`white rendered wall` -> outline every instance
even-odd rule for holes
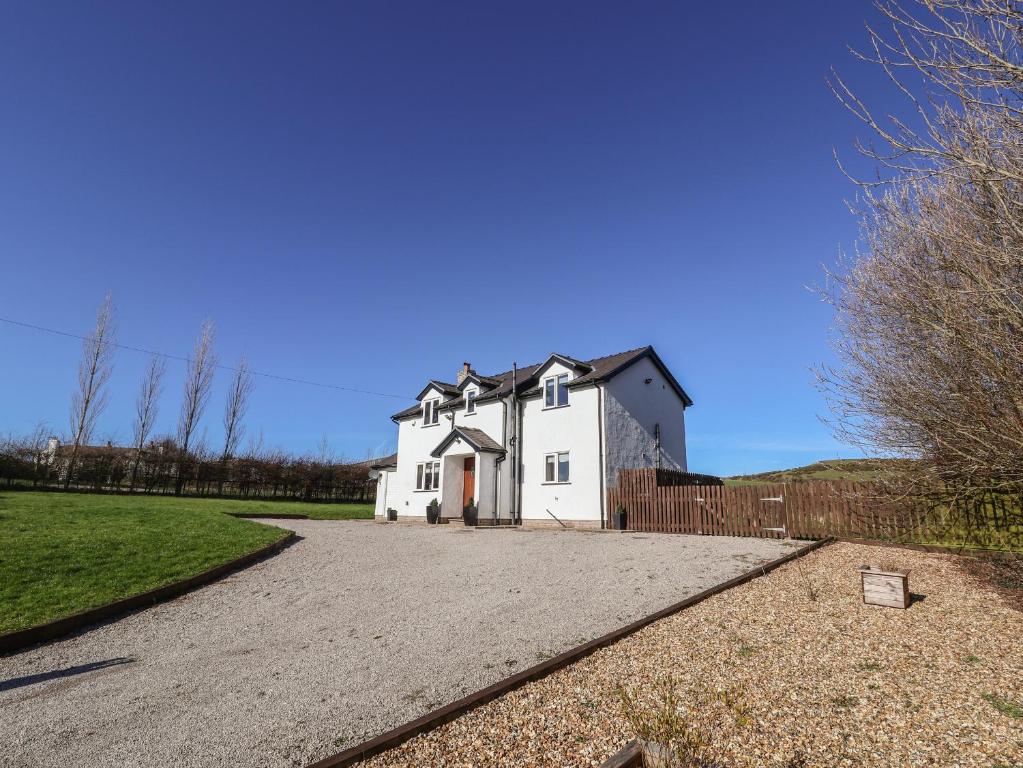
[[[545,409],[543,396],[523,401],[523,413],[521,431],[521,456],[523,475],[521,512],[523,520],[554,521],[547,511],[563,521],[593,521],[599,523],[601,498],[597,389],[593,386],[569,391],[569,405],[564,407]],[[570,455],[570,481],[565,484],[544,482],[544,453],[568,451]],[[573,373],[558,363],[553,363],[540,378],[562,372]]]
[[[386,510],[389,508],[396,508],[392,502],[393,498],[393,492],[392,488],[395,475],[395,470],[382,470],[377,480],[377,489],[374,515],[378,518],[386,518]]]
[[[377,479],[376,488],[376,497],[374,515],[378,519],[386,516],[386,473],[381,472]]]
[[[687,470],[684,411],[682,401],[649,358],[643,358],[606,383],[604,401],[607,456],[606,466],[608,486],[616,485],[616,473],[619,468],[657,467],[655,424],[660,425],[660,467],[667,469]]]
[[[398,433],[398,465],[390,480],[389,498],[391,507],[397,510],[399,516],[426,517],[426,507],[434,497],[441,499],[442,495],[440,488],[429,491],[416,491],[416,463],[426,461],[436,461],[430,454],[451,430],[451,424],[442,411],[437,425],[423,426],[421,415],[400,421]],[[432,388],[423,398],[443,397],[438,390]],[[441,464],[441,478],[442,488],[446,473],[443,461]]]
[[[477,455],[476,470],[476,487],[474,496],[478,510],[478,517],[480,521],[492,521],[494,517],[494,501],[495,483],[497,483],[496,466],[497,454],[486,452]]]

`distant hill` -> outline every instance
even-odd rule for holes
[[[840,459],[824,460],[805,466],[726,478],[726,483],[739,485],[744,484],[819,481],[835,480],[864,481],[876,480],[882,472],[896,470],[906,460],[894,459],[867,458],[863,459]]]

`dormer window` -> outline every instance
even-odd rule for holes
[[[544,408],[550,408],[559,407],[568,405],[568,374],[561,374],[549,377],[544,380]]]
[[[470,389],[465,392],[466,414],[472,414],[476,412],[476,403],[477,391],[473,389]]]
[[[432,399],[423,401],[423,426],[429,426],[439,424],[439,415],[438,406],[440,403],[440,399]]]

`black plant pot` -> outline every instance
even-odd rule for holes
[[[427,506],[426,513],[428,524],[437,524],[440,514],[440,506],[431,504]]]
[[[465,507],[463,511],[463,521],[466,526],[478,526],[478,508],[474,505]]]
[[[615,511],[616,528],[620,530],[625,530],[627,527],[627,513],[625,510]]]
[[[397,521],[398,517],[397,510],[388,508],[387,511],[387,520],[393,522]]]

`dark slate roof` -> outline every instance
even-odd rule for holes
[[[481,376],[472,371],[457,387],[461,392],[469,383],[478,383],[479,386],[489,389],[500,384],[500,380],[493,377]]]
[[[577,387],[603,380],[652,351],[652,347],[648,346],[586,361],[575,361],[563,355],[552,355],[552,357],[562,358],[591,369],[586,373],[572,380],[568,386]],[[538,394],[540,390],[534,377],[550,359],[528,368],[528,375],[521,377],[520,382],[519,394],[525,397]],[[524,370],[520,369],[520,376]],[[508,389],[510,393],[510,384]]]
[[[693,402],[650,345],[645,347],[591,360],[587,364],[593,367],[592,371],[576,378],[569,382],[568,387],[572,389],[607,380],[637,361],[648,356],[687,407],[692,406]],[[541,395],[541,386],[533,386],[519,393],[523,398]]]
[[[585,361],[576,360],[560,354],[551,355],[543,362],[518,368],[517,373],[518,393],[524,397],[534,396],[540,393],[536,376],[551,358],[559,358],[578,368],[591,368],[570,382],[569,387],[576,388],[607,380],[644,357],[649,357],[679,396],[687,407],[692,406],[692,401],[655,352],[652,346],[643,347]],[[481,378],[496,382],[494,389],[478,394],[477,401],[481,403],[502,398],[510,394],[512,371],[508,371]],[[418,404],[391,417],[396,420],[417,415],[422,411]],[[442,403],[441,408],[456,408],[465,404],[461,396]]]
[[[397,452],[388,456],[379,459],[371,460],[370,468],[378,470],[396,467],[398,457]]]
[[[557,353],[553,353],[544,364],[552,359],[558,360],[565,364],[569,365],[571,367],[587,369],[585,368],[592,368],[591,364],[584,361],[577,360],[568,356]]]
[[[423,406],[419,403],[416,403],[415,405],[396,413],[391,416],[392,420],[397,420],[414,416],[421,414]]]
[[[422,398],[431,387],[435,387],[443,393],[447,395],[458,395],[460,391],[458,385],[437,380],[430,380],[416,398],[418,400]]]
[[[439,457],[452,441],[458,438],[462,438],[476,451],[504,453],[505,449],[496,441],[480,429],[458,426],[451,430],[432,452],[432,456]]]

